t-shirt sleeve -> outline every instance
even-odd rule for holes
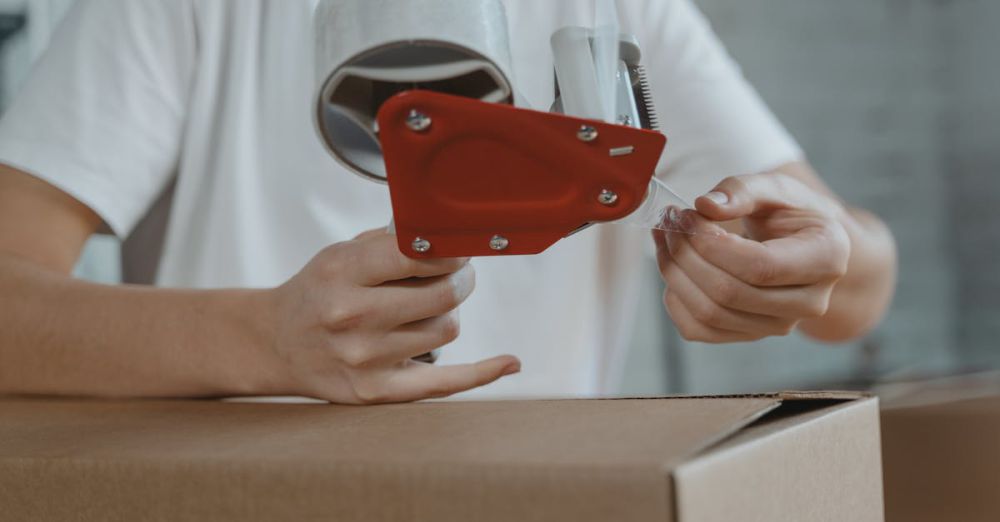
[[[176,167],[186,114],[188,94],[196,59],[196,38],[190,2],[183,0],[79,0],[66,16],[23,88],[0,120],[0,161],[47,181],[92,208],[116,235],[126,237],[167,185]]]
[[[739,67],[728,54],[703,15],[689,0],[619,1],[623,28],[638,35],[661,129],[668,136],[668,143],[657,174],[689,201],[708,190],[726,176],[762,172],[802,158],[803,152],[744,77]]]

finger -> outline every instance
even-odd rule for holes
[[[349,257],[350,269],[358,283],[369,286],[375,286],[388,281],[395,281],[413,277],[431,277],[454,273],[468,263],[468,258],[452,258],[412,259],[402,254],[399,250],[395,234],[371,232],[351,242],[352,249]]]
[[[668,232],[656,229],[651,230],[656,250],[656,257],[660,273],[663,274],[670,261],[670,258],[668,250],[667,239]]]
[[[806,317],[817,317],[825,314],[829,301],[829,292],[833,283],[817,284],[813,285],[758,287],[750,284],[727,272],[706,258],[693,246],[698,237],[681,234],[669,234],[667,239],[671,260],[698,288],[714,302],[724,307],[755,314],[790,319],[800,319]]]
[[[679,262],[670,266],[664,276],[670,292],[678,298],[692,317],[704,325],[730,331],[767,336],[776,335],[780,336],[789,334],[797,321],[788,319],[737,310],[716,302],[701,289],[684,270]]]
[[[504,355],[474,363],[446,366],[442,366],[410,361],[403,369],[391,372],[383,383],[386,395],[390,402],[404,402],[430,398],[441,398],[489,384],[504,376],[520,372],[520,362],[515,356]]]
[[[402,325],[387,332],[379,344],[379,352],[372,357],[372,364],[381,366],[396,363],[419,356],[451,343],[460,335],[460,324],[457,309],[446,314]]]
[[[773,173],[727,177],[709,192],[695,200],[695,206],[699,213],[715,221],[726,221],[756,214],[778,208],[804,208],[825,212],[829,210],[829,204],[826,199],[815,197],[815,192],[800,181],[790,176]]]
[[[469,297],[475,288],[475,270],[471,264],[466,264],[455,273],[431,278],[416,278],[385,283],[371,290],[376,306],[380,311],[378,326],[387,329],[445,314],[455,309]]]
[[[665,294],[664,302],[668,312],[681,336],[688,341],[715,343],[744,342],[759,340],[765,336],[724,330],[706,325],[697,320],[674,293],[669,291]]]
[[[690,243],[704,259],[746,283],[757,286],[774,286],[807,285],[837,280],[846,272],[850,249],[850,242],[842,228],[819,225],[802,229],[788,236],[760,242],[725,231],[716,224],[693,212],[687,212],[683,222],[690,232]]]

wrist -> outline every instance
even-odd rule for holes
[[[233,299],[229,314],[230,321],[233,326],[235,354],[228,372],[227,392],[236,395],[278,395],[290,393],[291,381],[287,374],[287,365],[276,349],[277,325],[278,318],[275,291],[271,289],[255,289],[253,290],[235,290],[232,294]]]

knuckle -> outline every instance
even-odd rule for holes
[[[738,297],[739,290],[737,285],[731,280],[725,278],[721,278],[711,284],[711,297],[715,302],[726,305],[730,305],[735,303]]]
[[[828,279],[837,280],[845,276],[848,270],[849,253],[837,253],[840,255],[831,255],[826,258],[825,274]],[[844,251],[848,249],[840,249]]]
[[[698,341],[695,335],[695,332],[691,325],[684,321],[675,321],[675,326],[677,331],[684,340],[691,341]]]
[[[668,289],[663,296],[663,302],[668,313],[671,316],[672,322],[678,334],[684,339],[690,341],[691,327],[687,321],[683,320],[683,316],[679,314],[677,308],[679,305],[675,294]]]
[[[723,314],[721,308],[717,305],[709,301],[706,301],[699,304],[691,310],[693,318],[705,324],[713,324],[717,323]]]
[[[427,263],[423,260],[415,259],[408,257],[396,249],[392,251],[394,266],[395,272],[399,274],[420,274],[425,272]]]
[[[458,306],[462,300],[458,290],[458,285],[454,284],[447,285],[439,291],[436,299],[443,309],[452,309]]]
[[[358,403],[368,405],[384,403],[388,401],[389,397],[382,388],[371,383],[365,382],[361,382],[354,385],[354,397]]]
[[[687,238],[687,241],[694,252],[706,260],[714,264],[718,264],[718,260],[724,259],[731,255],[732,248],[729,244],[733,241],[727,237],[719,237],[696,234]]]
[[[444,344],[449,343],[455,340],[459,337],[461,328],[459,319],[455,313],[450,313],[442,317],[440,329],[441,338]]]
[[[671,303],[673,299],[672,294],[669,289],[664,290],[662,297],[662,302],[665,308],[668,312],[672,312],[672,305]]]
[[[443,268],[453,273],[457,273],[463,270],[472,270],[472,266],[466,258],[445,258],[438,261],[443,264]]]
[[[706,335],[705,331],[699,328],[688,327],[684,330],[679,330],[681,337],[687,341],[694,342],[711,342],[711,339]]]
[[[366,346],[360,343],[356,343],[348,346],[343,349],[340,354],[340,358],[343,364],[349,368],[354,369],[363,369],[373,361],[373,355],[371,350]]]
[[[448,276],[447,284],[441,285],[437,291],[436,300],[442,307],[450,310],[458,306],[464,299],[462,288],[464,284],[459,280],[457,275]]]
[[[817,318],[824,316],[827,312],[829,308],[829,299],[825,296],[819,297],[808,300],[804,308],[804,317]]]
[[[777,268],[775,263],[771,260],[765,257],[758,257],[753,260],[748,269],[747,276],[748,282],[754,285],[767,285],[773,283],[777,277]]]
[[[787,336],[791,334],[795,329],[797,325],[798,321],[784,321],[775,326],[772,334],[776,336]]]
[[[825,280],[839,280],[847,273],[847,263],[836,259],[832,259],[827,262],[822,274]]]
[[[683,307],[682,306],[675,292],[671,290],[669,286],[668,286],[663,295],[663,303],[666,309],[671,316],[676,318],[678,315],[678,309]]]
[[[668,238],[665,243],[665,249],[666,253],[670,258],[674,258],[678,257],[681,253],[682,249],[681,241],[676,238]]]
[[[678,268],[675,263],[668,263],[661,271],[661,277],[666,284],[668,288],[667,292],[664,293],[664,300],[665,300],[670,287],[676,284]]]
[[[698,319],[694,316],[694,312],[689,311],[687,314],[681,313],[683,305],[675,293],[668,291],[664,293],[664,303],[671,318],[677,333],[685,340],[695,342],[705,341],[704,329],[697,323]]]
[[[719,183],[719,187],[722,188],[728,189],[730,195],[734,195],[748,191],[748,184],[747,180],[749,175],[741,175],[739,176],[729,176]]]
[[[457,271],[453,276],[455,278],[456,288],[456,293],[459,297],[459,301],[463,301],[467,296],[471,294],[475,287],[476,281],[476,274],[474,269],[471,264],[466,264]]]
[[[352,304],[340,304],[331,306],[323,318],[323,322],[327,328],[337,331],[346,331],[358,328],[361,325],[369,318],[369,312],[365,307]]]

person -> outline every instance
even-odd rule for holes
[[[658,174],[697,204],[679,225],[699,234],[663,233],[603,224],[565,239],[540,256],[415,260],[402,256],[385,226],[392,215],[386,190],[343,169],[324,150],[310,123],[315,84],[310,1],[226,0],[80,0],[68,15],[0,125],[0,393],[138,397],[202,397],[293,394],[349,404],[411,401],[469,391],[469,396],[586,396],[609,392],[622,374],[622,350],[635,310],[641,270],[653,243],[666,286],[664,306],[685,339],[715,343],[754,340],[798,330],[817,339],[836,341],[862,336],[878,322],[894,291],[895,257],[892,235],[874,215],[841,202],[813,172],[799,147],[757,96],[690,0],[620,0],[621,25],[638,35],[668,145]],[[507,0],[515,86],[533,107],[548,107],[554,94],[548,36],[560,26],[593,24],[576,1]],[[102,285],[75,279],[71,272],[87,238],[105,232],[123,239],[123,285]],[[436,365],[411,359],[447,344]]]

